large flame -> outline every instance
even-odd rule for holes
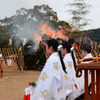
[[[71,33],[75,32],[79,32],[78,31],[71,29],[69,29],[65,27],[61,27],[60,30],[57,31],[57,32],[51,29],[51,27],[48,27],[46,23],[42,24],[44,25],[40,25],[40,31],[41,35],[46,34],[51,38],[56,38],[56,37],[60,38],[64,40],[65,38],[65,34],[67,37],[71,38],[70,37],[74,35],[72,34],[68,34],[66,35],[66,33],[70,32],[68,33],[72,32]],[[35,40],[38,41],[40,37],[40,41],[42,42],[42,37],[41,39],[40,36],[34,31],[35,35]],[[76,35],[77,35],[77,34],[76,33]]]
[[[49,27],[45,24],[41,25],[40,26],[41,34],[44,35],[42,34],[46,34],[51,38],[53,38],[53,34],[57,34],[56,33],[55,31],[50,28],[52,27]]]
[[[43,24],[42,26],[41,24],[41,29],[40,27],[42,36],[43,34],[47,34],[50,38],[55,38],[55,36],[64,37],[62,30],[58,30],[57,32],[51,29],[51,27],[49,27],[45,24]]]

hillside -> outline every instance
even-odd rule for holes
[[[86,31],[83,32],[86,34],[86,36],[90,37],[93,41],[100,42],[100,28],[96,29],[94,29]]]

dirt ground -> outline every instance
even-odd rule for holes
[[[29,82],[31,81],[32,82],[36,82],[41,72],[42,71],[28,71],[26,72],[25,70],[24,72],[20,72],[12,73],[10,75],[10,79],[13,81],[9,82],[7,81],[9,78],[9,73],[5,73],[3,74],[4,78],[2,79],[0,79],[0,100],[23,100],[24,95],[25,91],[25,88],[28,87],[29,87]],[[91,100],[90,98],[89,100]]]
[[[0,100],[23,100],[24,95],[25,91],[25,88],[28,87],[29,87],[29,81],[36,82],[40,74],[40,71],[28,71],[26,72],[25,70],[24,72],[20,72],[12,73],[10,75],[10,79],[13,81],[9,82],[7,81],[9,78],[9,73],[5,73],[3,74],[4,78],[2,79],[0,79]]]

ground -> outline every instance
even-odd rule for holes
[[[10,75],[11,82],[6,81],[9,79],[9,73],[4,73],[3,76],[4,74],[4,78],[2,79],[0,79],[0,100],[23,100],[24,95],[25,91],[25,88],[28,87],[29,87],[29,83],[30,81],[35,82],[36,82],[41,72],[39,71],[28,71],[26,72],[25,70],[24,72],[20,72],[12,73]],[[91,100],[90,98],[89,100]]]
[[[24,95],[25,91],[24,93],[26,87],[29,87],[29,81],[36,82],[40,74],[40,71],[28,71],[26,72],[25,70],[24,72],[20,72],[12,73],[10,75],[10,79],[13,81],[9,82],[7,81],[9,78],[9,73],[4,73],[4,78],[2,79],[0,79],[0,100],[23,100]]]

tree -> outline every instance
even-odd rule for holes
[[[63,21],[59,21],[58,24],[63,27],[65,27],[69,29],[71,29],[71,27],[68,22]]]
[[[0,47],[8,47],[9,41],[9,39],[10,35],[9,35],[7,30],[6,27],[2,26],[0,26]]]
[[[59,26],[70,28],[71,28],[69,24],[67,22],[63,21],[59,21],[58,18],[57,13],[51,8],[47,5],[35,5],[33,9],[27,9],[23,8],[19,9],[16,11],[16,15],[14,15],[9,18],[6,17],[5,19],[1,20],[0,21],[0,39],[2,34],[2,37],[7,38],[7,42],[6,40],[5,44],[6,42],[9,47],[8,43],[9,39],[12,39],[12,44],[13,46],[17,46],[18,47],[23,46],[23,42],[26,38],[26,43],[23,48],[24,48],[24,52],[23,53],[25,57],[25,65],[28,66],[38,66],[42,64],[42,63],[46,61],[46,58],[44,54],[43,48],[40,46],[38,50],[35,53],[35,42],[36,44],[35,40],[35,36],[34,31],[36,31],[39,35],[39,36],[43,34],[41,34],[40,25],[41,25],[45,23],[48,25],[46,26],[50,26],[52,30],[56,30],[57,31],[59,30]],[[39,62],[37,65],[36,62],[37,62],[39,58],[40,59],[41,55],[43,55],[41,60]],[[2,43],[1,39],[0,42],[1,43]]]
[[[16,11],[16,15],[12,16],[9,18],[6,17],[5,19],[1,20],[0,21],[1,26],[3,26],[7,32],[8,34],[9,32],[10,37],[13,38],[13,45],[17,46],[21,46],[24,39],[27,37],[27,40],[34,40],[34,31],[35,31],[40,35],[41,35],[40,28],[39,30],[40,25],[44,24],[44,23],[48,24],[46,25],[51,27],[51,29],[58,31],[59,27],[60,24],[60,26],[64,26],[64,25],[68,28],[70,28],[69,24],[67,22],[63,21],[58,21],[57,13],[51,8],[47,5],[43,5],[45,4],[41,5],[35,5],[33,9],[27,9],[23,8],[19,9]]]
[[[67,13],[68,11],[71,16],[70,21],[69,22],[73,29],[80,30],[82,30],[85,26],[89,25],[89,19],[86,18],[86,15],[89,14],[89,8],[92,6],[87,4],[86,3],[85,1],[87,0],[74,0],[73,3],[70,3],[66,5],[70,6],[70,10],[67,10]]]

